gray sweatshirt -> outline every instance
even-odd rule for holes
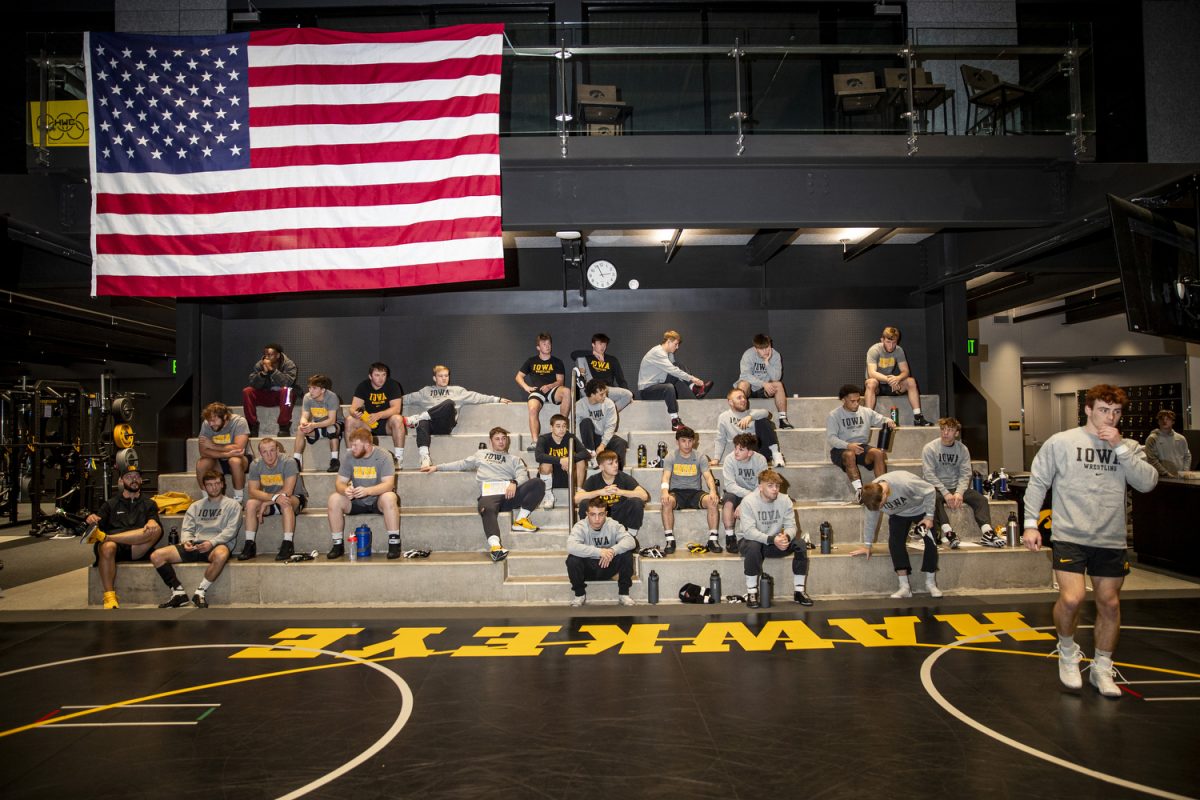
[[[184,514],[181,536],[181,542],[212,542],[214,547],[221,544],[230,545],[237,537],[241,529],[242,509],[240,502],[224,495],[214,500],[206,497],[191,504]]]
[[[667,375],[672,375],[681,380],[689,382],[696,380],[696,378],[675,365],[675,355],[667,353],[660,344],[652,348],[644,355],[639,367],[638,384],[639,390],[651,385],[666,382]]]
[[[847,449],[850,443],[864,444],[868,442],[872,426],[881,426],[891,421],[878,412],[861,405],[857,412],[848,412],[840,405],[828,414],[826,424],[826,442],[831,449]]]
[[[576,405],[576,414],[577,422],[581,422],[586,419],[590,419],[600,435],[600,447],[606,447],[617,430],[618,414],[615,404],[611,399],[607,398],[599,405],[592,405],[585,396]]]
[[[935,508],[936,492],[932,485],[914,474],[903,471],[891,471],[879,476],[873,483],[887,482],[891,492],[878,511],[867,511],[865,516],[863,540],[870,545],[874,540],[874,536],[881,514],[894,515],[909,518],[933,517]]]
[[[950,447],[943,446],[939,438],[925,444],[922,453],[922,477],[943,495],[952,493],[961,494],[970,487],[971,475],[971,461],[969,451],[961,441],[957,441]]]
[[[769,467],[764,456],[757,452],[752,452],[750,457],[745,461],[738,461],[731,451],[724,459],[722,463],[722,487],[724,492],[739,497],[744,498],[758,488],[758,475]]]
[[[528,480],[528,469],[522,458],[505,452],[483,449],[464,459],[436,466],[439,471],[473,471],[477,473],[481,495],[484,482],[501,481],[514,481],[519,484]]]
[[[276,369],[268,373],[263,371],[261,361],[256,361],[248,377],[249,385],[256,389],[275,389],[294,386],[297,379],[297,366],[286,354],[280,353],[279,361]]]
[[[747,495],[740,505],[736,533],[739,539],[746,539],[763,544],[771,544],[775,536],[782,531],[795,540],[798,528],[791,500],[787,495],[780,493],[774,501],[767,502],[757,490]]]
[[[759,356],[755,348],[751,347],[744,352],[740,360],[738,381],[746,381],[754,391],[762,388],[765,382],[772,381],[779,381],[782,376],[782,362],[780,353],[773,348],[769,359],[765,361]]]
[[[727,409],[718,416],[714,447],[714,458],[719,462],[723,461],[727,450],[731,453],[733,448],[732,441],[735,436],[744,433],[754,433],[753,423],[748,429],[742,429],[736,422],[749,415],[755,421],[769,417],[771,413],[765,409],[757,408],[751,408],[744,412],[737,412],[731,409]]]
[[[427,411],[433,407],[447,400],[453,401],[456,409],[464,405],[473,404],[500,403],[501,399],[497,396],[482,394],[457,386],[450,386],[442,387],[431,385],[414,392],[403,395],[402,403],[408,414],[416,414]]]
[[[1126,545],[1125,489],[1127,485],[1143,493],[1151,490],[1158,483],[1158,472],[1147,460],[1141,447],[1132,439],[1124,439],[1117,448],[1080,427],[1055,434],[1045,441],[1034,459],[1024,501],[1026,528],[1037,528],[1037,515],[1042,508],[1047,490],[1053,486],[1053,540],[1110,549],[1124,549]]]
[[[1170,474],[1176,474],[1190,469],[1192,458],[1186,438],[1174,430],[1165,435],[1158,429],[1149,434],[1145,443],[1145,454],[1148,461],[1163,476]]]
[[[636,540],[620,523],[610,518],[606,519],[600,530],[593,530],[587,518],[577,521],[568,534],[567,548],[568,554],[581,558],[594,559],[600,558],[602,548],[611,548],[617,555],[633,550],[636,545]]]

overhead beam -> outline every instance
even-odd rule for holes
[[[746,245],[747,258],[746,263],[751,266],[762,266],[782,250],[796,233],[795,229],[772,229],[768,230],[759,230]]]

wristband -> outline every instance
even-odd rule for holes
[[[1037,520],[1029,519],[1025,519],[1025,529],[1037,529],[1038,525]]]
[[[669,488],[669,483],[667,482],[663,482],[659,487],[663,490],[668,490]]]

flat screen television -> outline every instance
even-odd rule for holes
[[[1200,271],[1198,267],[1196,229],[1109,194],[1108,199],[1129,331],[1200,343]]]

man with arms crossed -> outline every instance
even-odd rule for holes
[[[586,581],[609,580],[615,573],[618,577],[618,603],[623,606],[635,606],[635,601],[629,596],[634,566],[633,556],[636,540],[620,523],[607,517],[608,506],[604,499],[596,497],[587,502],[587,517],[575,523],[568,534],[566,566],[573,593],[570,607],[581,607],[587,602]]]
[[[388,540],[387,559],[397,559],[400,555],[400,501],[395,489],[396,485],[395,470],[392,458],[373,444],[370,432],[363,426],[348,435],[349,454],[339,469],[335,482],[335,490],[327,500],[327,515],[332,543],[326,559],[335,560],[344,556],[344,536],[345,516],[350,515],[382,513]]]
[[[1104,697],[1119,698],[1122,692],[1114,680],[1113,652],[1118,642],[1120,622],[1120,590],[1129,568],[1126,552],[1126,486],[1145,493],[1155,487],[1159,476],[1136,441],[1123,438],[1117,426],[1128,397],[1120,387],[1100,383],[1085,394],[1085,425],[1055,434],[1045,441],[1034,459],[1024,501],[1025,514],[1023,542],[1032,552],[1041,549],[1041,534],[1037,527],[1037,513],[1042,507],[1047,490],[1053,487],[1052,510],[1053,530],[1052,559],[1060,594],[1053,611],[1058,638],[1059,679],[1069,690],[1082,688],[1081,649],[1074,639],[1080,610],[1086,598],[1085,574],[1091,575],[1096,609],[1095,652],[1088,680]]]
[[[875,397],[906,394],[912,407],[915,426],[928,426],[932,424],[922,414],[920,395],[916,380],[912,376],[903,348],[898,346],[900,331],[894,327],[888,327],[883,330],[880,342],[869,348],[866,358],[866,378],[865,407],[874,410]]]
[[[241,502],[250,458],[249,440],[250,430],[247,421],[242,417],[232,413],[224,403],[212,402],[202,410],[202,424],[198,438],[199,457],[196,463],[196,475],[198,484],[203,488],[203,475],[214,468],[232,477],[234,499]]]
[[[449,435],[456,427],[458,410],[462,405],[495,403],[510,404],[510,399],[476,393],[459,386],[450,386],[450,368],[440,364],[433,367],[433,384],[403,396],[403,406],[409,410],[408,425],[415,426],[421,467],[434,464],[429,452],[432,435]]]
[[[794,602],[809,607],[814,603],[805,590],[809,561],[806,542],[798,536],[798,527],[790,498],[781,493],[782,478],[775,470],[766,469],[758,477],[758,488],[745,497],[739,508],[737,529],[738,551],[743,558],[747,592],[747,607],[760,608],[758,588],[764,558],[782,558],[791,553],[794,588]]]
[[[787,412],[787,394],[782,381],[782,363],[781,354],[774,350],[771,338],[761,333],[754,336],[751,347],[744,352],[739,365],[739,377],[734,386],[744,392],[748,398],[773,398],[777,410],[780,429],[789,429],[793,427],[788,421]]]

